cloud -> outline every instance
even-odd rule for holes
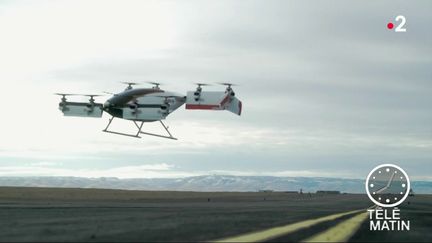
[[[28,166],[0,166],[0,176],[68,176],[94,178],[103,177],[132,178],[180,178],[193,176],[208,175],[216,174],[221,175],[250,176],[283,176],[320,177],[341,177],[340,173],[330,173],[315,171],[309,171],[305,170],[301,171],[281,171],[277,172],[271,171],[262,171],[258,172],[253,170],[236,171],[226,170],[192,171],[185,171],[180,168],[176,168],[176,166],[164,163],[156,164],[149,164],[134,166],[125,166],[106,169],[69,169],[61,168],[61,166],[53,167],[53,164],[36,163]]]
[[[39,167],[39,166],[43,167],[58,166],[63,164],[55,162],[49,161],[41,161],[43,162],[38,162],[30,163],[29,166],[35,167]]]
[[[246,170],[210,170],[206,171],[194,170],[184,170],[173,165],[163,163],[158,164],[149,164],[134,166],[129,166],[115,167],[107,169],[65,169],[60,166],[56,167],[52,164],[46,164],[23,166],[0,166],[0,176],[8,177],[25,176],[55,176],[78,177],[90,178],[113,177],[124,179],[129,178],[181,178],[206,175],[221,175],[244,176],[265,176],[288,177],[316,177],[337,178],[364,179],[365,175],[346,170],[342,171],[303,170],[294,170],[274,171],[268,170],[261,171],[245,169]],[[411,179],[422,180],[432,180],[431,176],[412,176]]]
[[[92,169],[88,168],[84,169],[72,169],[62,168],[61,166],[53,167],[52,164],[39,164],[41,163],[27,166],[0,166],[0,176],[67,176],[86,177],[90,178],[97,177],[107,177],[130,178],[157,178],[162,177],[166,178],[175,177],[183,177],[192,175],[191,173],[172,171],[175,166],[164,163],[156,164],[149,164],[134,166],[127,166],[104,169]]]
[[[0,27],[4,36],[0,41],[1,88],[6,91],[0,97],[3,107],[0,147],[0,165],[15,164],[26,173],[31,173],[31,168],[68,175],[73,169],[89,176],[91,166],[97,169],[95,175],[110,174],[155,176],[163,173],[174,176],[221,170],[256,173],[271,167],[277,173],[314,173],[320,171],[345,175],[347,167],[354,174],[362,173],[381,161],[399,161],[418,176],[432,173],[429,165],[432,133],[431,123],[432,55],[432,34],[428,29],[432,21],[429,2],[351,2],[335,1],[331,6],[326,2],[317,3],[284,1],[212,2],[133,1],[127,2],[48,1],[35,3],[17,4],[10,2],[0,8]],[[193,81],[211,82],[228,81],[240,84],[234,89],[245,106],[241,118],[225,112],[198,112],[179,109],[165,121],[179,141],[169,141],[148,137],[138,140],[102,133],[108,117],[101,119],[64,118],[56,107],[59,101],[53,92],[114,92],[124,89],[118,82],[154,80],[164,82],[163,88],[183,93],[194,88]],[[400,13],[407,15],[408,32],[401,34],[388,31],[384,25]],[[163,170],[139,167],[154,161],[165,161],[175,167]],[[126,121],[114,122],[118,130],[133,131],[134,126]],[[144,127],[151,131],[160,131],[156,124],[148,123]],[[62,164],[61,169],[50,165],[51,161]],[[205,89],[220,90],[224,87],[212,86]],[[108,168],[123,168],[125,171],[112,171]],[[98,97],[99,103],[108,97]]]

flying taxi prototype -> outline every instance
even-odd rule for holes
[[[227,110],[237,115],[241,115],[242,109],[242,102],[236,98],[233,88],[234,84],[228,83],[220,83],[226,86],[225,91],[203,91],[203,87],[209,84],[197,83],[197,87],[195,91],[188,91],[186,96],[173,92],[162,90],[159,83],[153,82],[148,83],[155,85],[151,88],[134,88],[133,86],[139,83],[127,82],[123,82],[128,85],[126,89],[119,93],[115,94],[104,103],[96,103],[94,98],[101,95],[86,94],[82,96],[89,96],[89,102],[69,102],[66,97],[69,96],[80,95],[82,94],[75,94],[55,93],[62,96],[59,108],[65,116],[86,117],[101,118],[104,111],[111,116],[106,127],[103,132],[139,138],[141,134],[154,136],[176,140],[169,131],[167,126],[161,121],[184,104],[186,109],[195,110]],[[119,118],[132,121],[137,129],[137,134],[132,134],[108,130],[114,119]],[[158,120],[168,135],[149,133],[141,130],[145,122],[156,122]]]

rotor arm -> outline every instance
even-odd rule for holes
[[[56,93],[56,95],[62,96],[61,101],[59,104],[59,109],[63,114],[64,116],[85,117],[102,117],[103,108],[103,104],[99,103],[96,103],[94,97],[100,96],[102,95],[90,94],[74,94]],[[66,96],[85,96],[89,97],[89,102],[68,102]]]

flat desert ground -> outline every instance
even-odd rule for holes
[[[0,242],[24,241],[29,242],[48,241],[93,242],[194,241],[210,241],[303,221],[352,210],[365,209],[372,205],[367,196],[362,194],[343,194],[337,195],[284,193],[286,192],[190,192],[168,191],[141,191],[96,189],[0,187]],[[417,241],[432,242],[432,195],[417,195],[409,198],[400,207],[403,217],[411,220],[411,230],[407,232],[370,232],[368,220],[359,228],[349,241]],[[337,219],[273,239],[272,241],[300,241],[311,235],[337,224]]]

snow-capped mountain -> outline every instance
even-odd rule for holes
[[[59,177],[0,177],[0,186],[48,187],[88,188],[126,189],[131,190],[168,190],[191,191],[254,191],[263,190],[286,191],[298,191],[301,189],[305,192],[315,192],[318,190],[334,190],[351,193],[364,193],[364,180],[356,179],[325,178],[315,177],[283,177],[261,176],[239,176],[217,175],[200,176],[171,179],[166,178],[152,179],[139,178],[135,179],[101,178]],[[432,193],[432,181],[412,181],[412,188],[415,193]]]

